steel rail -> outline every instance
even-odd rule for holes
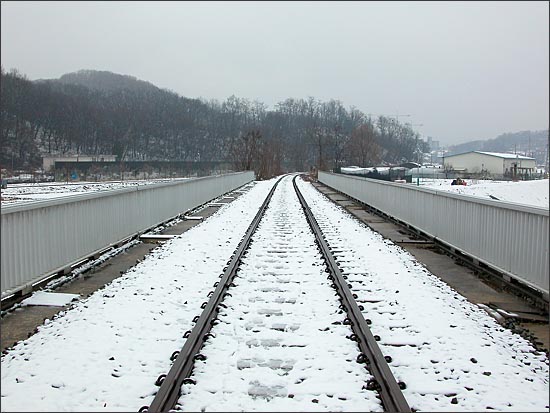
[[[209,332],[217,316],[219,305],[225,296],[235,276],[243,255],[250,243],[252,236],[256,230],[266,210],[274,192],[282,177],[275,184],[267,196],[257,213],[223,273],[220,277],[220,281],[214,284],[216,288],[208,302],[201,305],[204,309],[192,330],[188,336],[182,350],[173,354],[174,362],[168,373],[160,376],[157,380],[160,387],[150,406],[143,406],[140,411],[166,412],[174,408],[180,396],[181,385],[190,377],[194,366],[194,361],[202,356],[199,352],[204,342],[208,337]]]
[[[400,388],[388,365],[387,361],[361,312],[350,289],[330,249],[314,216],[297,185],[295,176],[293,180],[294,188],[299,199],[309,224],[315,235],[318,245],[330,271],[329,279],[333,281],[342,301],[342,307],[349,317],[343,323],[349,324],[354,333],[353,339],[357,342],[361,352],[357,361],[366,363],[369,370],[374,377],[374,381],[367,384],[368,389],[377,389],[386,412],[412,412]]]

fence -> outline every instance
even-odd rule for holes
[[[48,276],[58,272],[108,247],[202,204],[223,194],[254,180],[254,172],[242,172],[124,189],[72,196],[53,200],[32,202],[25,204],[1,207],[1,286],[2,298],[18,291],[24,290]]]
[[[547,301],[549,292],[549,210],[498,201],[487,200],[395,183],[330,173],[319,171],[319,181],[391,216],[458,250],[508,276],[517,280],[542,293]]]

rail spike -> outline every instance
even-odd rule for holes
[[[162,384],[165,380],[167,376],[167,374],[161,374],[157,379],[155,382],[156,387],[157,386],[161,386]]]

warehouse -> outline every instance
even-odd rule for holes
[[[535,158],[518,155],[519,154],[472,151],[470,152],[454,155],[445,156],[443,162],[445,170],[461,172],[465,174],[472,174],[488,176],[496,178],[523,178],[528,177],[536,172],[536,162]]]
[[[43,169],[47,172],[55,170],[55,164],[59,162],[98,162],[116,162],[116,155],[71,155],[69,156],[47,156],[43,157]]]

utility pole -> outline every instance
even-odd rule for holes
[[[418,142],[416,142],[415,155],[416,153],[416,162],[422,164],[423,164],[422,153],[420,150]],[[421,123],[416,124],[406,123],[405,125],[410,127],[411,129],[412,130],[414,126],[422,127],[424,125]],[[422,137],[419,132],[418,136],[419,134],[420,139],[422,139]]]
[[[545,174],[547,178],[550,176],[549,173],[549,145],[548,141],[549,139],[550,141],[550,136],[548,140],[547,140],[546,151],[545,168]]]

